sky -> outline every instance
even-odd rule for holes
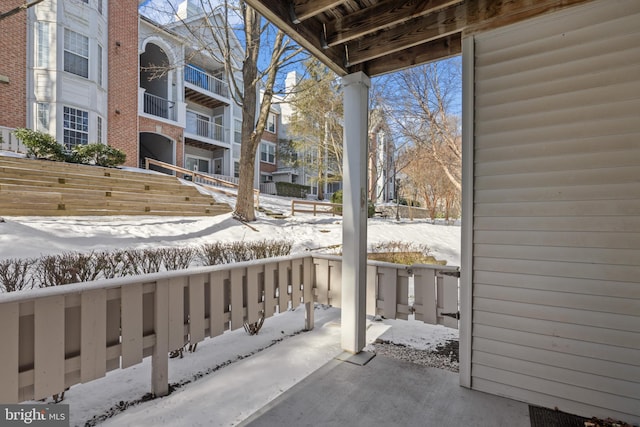
[[[70,405],[71,426],[84,425],[87,421],[114,413],[104,424],[108,426],[234,426],[341,353],[340,342],[340,309],[317,305],[315,311],[315,329],[301,334],[304,324],[304,310],[302,306],[267,319],[259,335],[250,336],[240,329],[200,343],[195,353],[186,352],[184,358],[169,359],[169,382],[185,384],[167,397],[127,407],[147,393],[150,387],[150,357],[129,369],[110,371],[104,378],[75,386],[65,393],[64,403]],[[268,210],[284,213],[285,219],[274,219],[263,214],[249,228],[227,214],[214,217],[6,217],[0,224],[0,259],[34,257],[62,252],[195,245],[216,241],[287,239],[293,242],[293,253],[316,251],[341,243],[341,218],[327,215],[314,217],[310,214],[289,215],[291,199],[262,195],[261,202]],[[429,224],[426,220],[400,220],[376,218],[368,222],[369,245],[387,241],[405,241],[429,246],[433,255],[455,266],[460,262],[460,225]],[[378,321],[368,318],[367,343],[373,342],[376,338],[421,349],[431,350],[450,339],[457,339],[457,330],[413,321]],[[233,198],[216,196],[221,201],[233,202]]]

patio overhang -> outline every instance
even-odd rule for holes
[[[479,0],[430,0],[426,1],[368,0],[363,1],[347,0],[246,0],[248,4],[281,29],[340,76],[361,71],[371,77],[461,54],[461,36],[504,26],[591,0],[499,0],[495,1]]]

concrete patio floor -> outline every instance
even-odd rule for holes
[[[346,361],[334,359],[293,387],[239,425],[249,427],[294,426],[367,426],[443,426],[530,427],[528,404],[459,387],[459,378],[456,373],[380,356],[376,356],[363,366]]]

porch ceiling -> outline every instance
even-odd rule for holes
[[[461,35],[483,31],[518,22],[525,19],[592,0],[285,0],[246,0],[247,3],[280,28],[340,76],[360,71],[370,76],[380,75],[416,65],[461,54]]]
[[[213,109],[227,104],[217,99],[195,90],[185,86],[185,99],[200,105]]]

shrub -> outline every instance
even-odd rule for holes
[[[77,161],[78,163],[89,164],[106,167],[113,167],[121,165],[126,161],[126,154],[122,151],[106,145],[97,143],[91,143],[93,144],[79,145],[73,148],[71,156],[69,156],[72,161]]]
[[[197,250],[191,247],[174,247],[170,248],[164,248],[159,250],[166,270],[174,270],[187,269],[193,262],[197,255]]]
[[[263,241],[245,242],[234,242],[224,243],[218,242],[205,244],[201,246],[199,255],[200,261],[203,265],[216,265],[273,257],[289,255],[292,247],[292,242],[285,240],[278,241],[274,240],[261,240]]]
[[[65,156],[62,145],[58,144],[54,137],[48,134],[41,132],[23,128],[19,128],[13,132],[16,137],[21,140],[23,144],[27,147],[27,155],[30,157],[59,161],[65,161]]]
[[[278,196],[292,197],[301,198],[305,199],[311,190],[309,186],[299,184],[284,182],[276,182],[276,191]]]
[[[416,244],[412,242],[392,241],[386,241],[371,246],[371,251],[368,255],[368,259],[408,265],[415,264],[431,264],[446,265],[446,261],[440,261],[435,259],[431,254],[430,248],[426,245],[420,244]]]
[[[343,205],[343,190],[339,190],[332,194],[331,199],[332,203]],[[372,201],[368,200],[367,207],[367,214],[368,218],[372,218],[375,214],[375,206]],[[342,214],[342,207],[335,207],[336,213]]]
[[[23,260],[19,259],[9,259],[5,260],[0,260],[0,290],[2,289],[6,292],[12,292],[32,287],[33,281],[31,269],[35,261],[31,259],[27,259]]]

